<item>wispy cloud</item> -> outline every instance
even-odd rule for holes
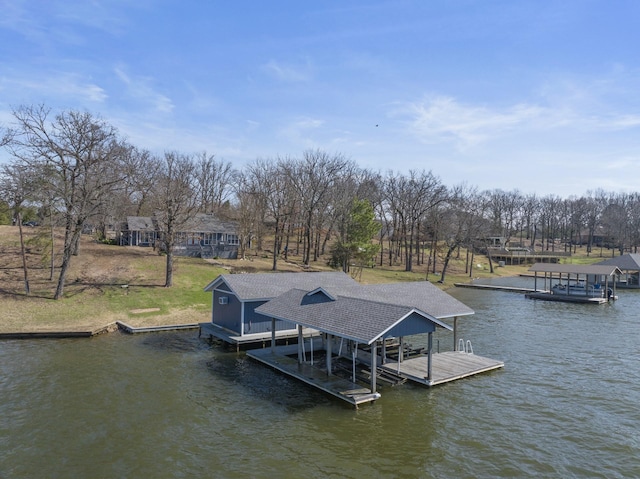
[[[271,60],[263,66],[263,69],[270,75],[281,81],[295,83],[309,81],[312,77],[312,68],[309,62],[300,65],[284,64],[275,60]]]
[[[308,117],[303,118],[300,118],[282,128],[279,134],[291,143],[300,145],[304,148],[313,147],[317,145],[317,141],[311,138],[311,133],[316,132],[326,123],[322,120]]]
[[[444,96],[439,96],[404,105],[395,112],[401,116],[408,117],[408,123],[411,130],[418,138],[427,143],[434,143],[444,141],[454,141],[461,148],[477,144],[508,130],[512,130],[526,123],[530,123],[540,118],[544,113],[544,109],[536,106],[523,104],[510,107],[501,111],[484,106],[468,105],[461,104],[453,98]]]
[[[117,76],[125,85],[129,94],[138,101],[145,103],[150,104],[154,110],[164,113],[170,113],[174,107],[172,100],[166,96],[154,90],[152,86],[153,81],[149,78],[139,77],[132,77],[126,72],[124,67],[120,66],[114,69]]]
[[[0,90],[7,90],[14,98],[60,98],[67,101],[72,98],[75,103],[103,103],[108,96],[104,89],[98,85],[85,79],[80,74],[65,72],[50,72],[43,76],[31,75],[27,73],[17,76],[7,76],[0,78]]]
[[[528,103],[521,103],[501,108],[482,105],[464,104],[449,96],[426,97],[420,101],[404,104],[395,110],[395,115],[404,119],[410,130],[420,141],[431,144],[444,142],[453,143],[461,150],[511,134],[526,133],[537,133],[562,129],[586,132],[600,130],[621,130],[640,126],[640,115],[604,112],[580,111],[580,106],[560,105],[556,107],[544,106]]]

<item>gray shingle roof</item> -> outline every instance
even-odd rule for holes
[[[298,323],[304,326],[326,332],[363,343],[368,344],[379,338],[386,332],[415,310],[411,307],[343,296],[338,296],[335,301],[305,303],[306,290],[292,289],[257,308],[255,312],[280,319]]]
[[[127,227],[129,231],[155,231],[156,228],[153,219],[150,217],[128,216],[127,219]]]
[[[235,233],[238,228],[236,222],[230,221],[225,221],[216,216],[217,215],[202,213],[198,213],[191,218],[180,228],[181,232],[210,233]]]
[[[625,254],[597,263],[599,265],[610,265],[617,266],[620,270],[627,271],[640,271],[640,254]]]
[[[602,264],[586,265],[558,264],[548,263],[536,263],[528,270],[531,272],[557,273],[566,274],[577,274],[600,275],[610,276],[615,273],[620,273],[619,269],[613,265],[604,265]]]
[[[417,281],[409,282],[369,285],[358,285],[358,288],[346,290],[342,294],[346,296],[406,306],[420,310],[431,317],[441,319],[456,316],[472,315],[475,311],[427,281]]]
[[[441,319],[474,314],[473,310],[427,281],[369,285],[361,285],[344,273],[334,272],[314,273],[274,273],[221,275],[205,287],[206,292],[226,284],[242,301],[269,300],[256,309],[257,313],[293,322],[312,328],[368,344],[378,338],[408,315],[414,312],[439,325],[449,328]],[[315,290],[324,298],[310,300],[307,293]],[[333,298],[325,297],[325,292]]]
[[[205,287],[205,291],[211,291],[223,282],[227,284],[240,300],[249,301],[254,300],[266,300],[271,299],[293,288],[301,288],[309,291],[321,286],[331,294],[336,295],[343,289],[359,285],[349,275],[339,272],[294,272],[292,273],[268,273],[246,274],[229,274],[221,275]]]

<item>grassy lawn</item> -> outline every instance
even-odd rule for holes
[[[54,281],[49,280],[48,260],[42,261],[41,253],[46,250],[37,236],[47,233],[33,228],[26,230],[30,295],[25,294],[24,280],[17,228],[0,225],[0,253],[3,263],[0,269],[0,332],[9,332],[95,329],[118,320],[136,327],[166,324],[196,323],[209,320],[211,295],[203,291],[204,286],[226,270],[195,258],[176,258],[174,273],[174,287],[164,288],[165,258],[146,248],[128,248],[98,244],[89,237],[83,237],[79,256],[73,257],[66,284],[64,298],[53,301],[58,271],[54,275]],[[62,237],[56,237],[57,249],[61,246]]]

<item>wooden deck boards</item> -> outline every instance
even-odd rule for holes
[[[524,293],[536,292],[535,288],[530,288],[516,287],[495,285],[491,285],[471,283],[454,283],[454,286],[464,288],[480,289],[491,290],[495,290],[511,292]]]
[[[248,356],[260,362],[356,406],[363,403],[374,401],[380,398],[380,394],[358,384],[335,375],[327,375],[323,362],[317,362],[313,366],[307,363],[299,364],[296,358],[290,356],[297,352],[297,344],[287,346],[277,346],[274,353],[271,348],[257,349],[247,351]],[[378,370],[427,386],[433,386],[504,367],[504,362],[472,354],[454,351],[432,354],[432,377],[430,381],[426,379],[428,371],[428,357],[423,355],[401,361],[399,370],[397,362],[389,362],[384,365],[378,366]]]
[[[428,356],[420,356],[402,361],[398,370],[398,362],[389,362],[379,367],[385,370],[427,386],[432,386],[452,381],[477,374],[504,367],[504,362],[472,354],[455,351],[432,354],[432,379],[427,381],[428,369]]]
[[[380,394],[362,386],[335,375],[327,375],[326,371],[317,366],[313,366],[309,364],[299,364],[297,360],[286,355],[297,351],[297,346],[276,347],[276,353],[271,352],[271,348],[258,349],[247,351],[247,356],[308,384],[324,391],[357,407],[360,404],[373,401],[380,398]]]
[[[264,347],[271,342],[271,332],[239,335],[229,331],[211,323],[199,323],[199,337],[214,337],[235,346],[258,344],[262,343]],[[298,334],[297,330],[293,330],[276,331],[276,341],[282,341],[292,339],[297,341]],[[320,335],[317,331],[306,328],[303,328],[303,336],[306,338]]]

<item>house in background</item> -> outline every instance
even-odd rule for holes
[[[157,225],[152,217],[128,216],[126,222],[122,227],[118,239],[118,244],[121,246],[136,246],[145,247],[154,246],[158,235]]]
[[[238,227],[236,222],[222,220],[214,214],[198,213],[183,225],[177,235],[174,253],[178,255],[208,258],[214,258],[237,259],[239,244]]]
[[[174,254],[184,256],[233,259],[237,258],[239,245],[239,241],[237,224],[232,221],[224,221],[212,214],[198,213],[184,224],[177,233]],[[125,246],[155,247],[162,248],[163,243],[162,236],[156,217],[150,217],[128,216],[126,222],[121,227],[118,238],[118,245]]]

